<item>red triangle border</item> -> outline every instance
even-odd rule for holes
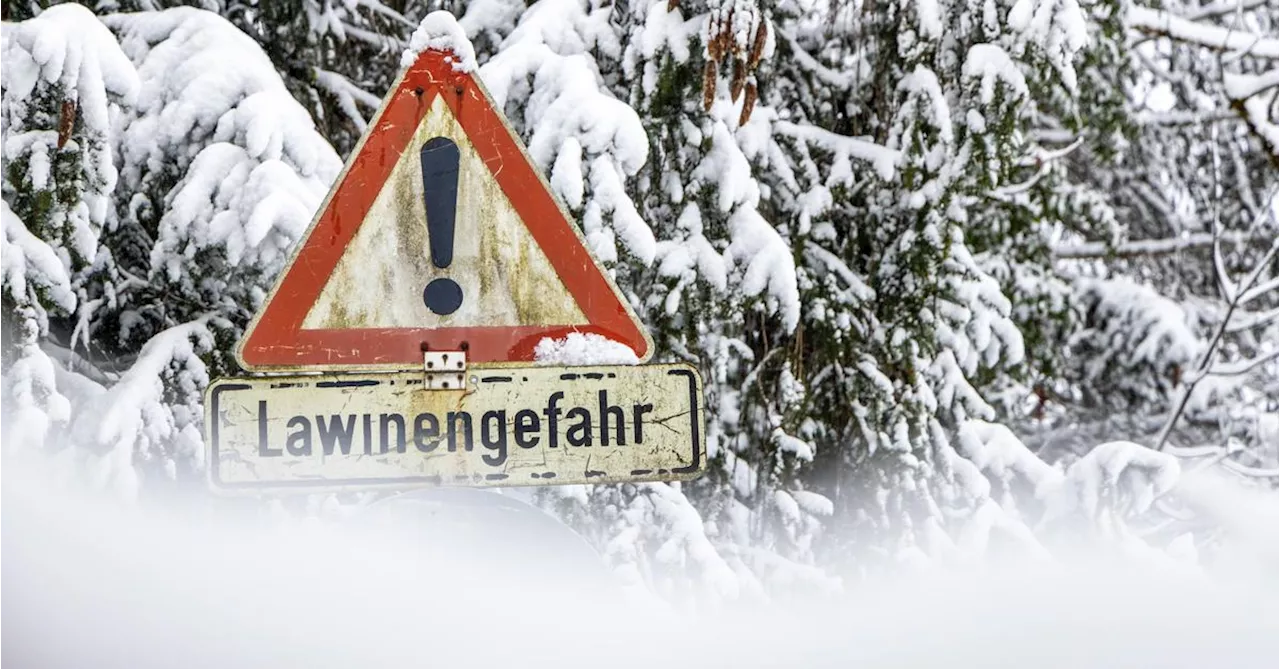
[[[403,369],[421,366],[423,348],[440,351],[467,350],[468,362],[498,364],[532,362],[536,344],[545,337],[561,338],[573,332],[596,333],[629,346],[643,362],[651,355],[652,342],[618,291],[586,249],[584,240],[566,214],[477,79],[472,74],[455,72],[450,53],[428,50],[403,73],[361,141],[265,303],[247,330],[236,352],[243,368],[262,371],[368,369]],[[304,330],[300,326],[309,312],[436,96],[442,96],[447,105],[591,325],[494,327],[330,329]]]

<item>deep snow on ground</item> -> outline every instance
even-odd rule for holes
[[[770,606],[710,603],[697,612],[673,610],[652,597],[619,589],[585,546],[533,510],[502,500],[487,504],[489,491],[412,495],[340,521],[272,519],[227,502],[216,510],[129,508],[62,490],[19,465],[5,467],[3,485],[3,664],[44,669],[212,667],[668,667],[1188,667],[1277,667],[1276,497],[1202,485],[1238,522],[1231,545],[1241,559],[1208,574],[1116,562],[1108,552],[1081,545],[1066,558],[1035,564],[990,563],[966,568],[927,568],[820,600],[794,600]]]

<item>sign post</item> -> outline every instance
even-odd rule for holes
[[[705,469],[701,379],[689,365],[562,367],[532,365],[538,343],[580,332],[626,345],[642,363],[652,356],[652,340],[617,287],[592,257],[579,233],[480,82],[452,51],[425,50],[400,75],[235,352],[245,370],[299,374],[217,380],[206,393],[206,426],[210,484],[216,491],[300,491],[432,485],[500,486],[690,479]]]

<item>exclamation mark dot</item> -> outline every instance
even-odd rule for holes
[[[423,145],[420,154],[428,235],[431,259],[436,267],[443,269],[451,264],[453,257],[458,176],[460,155],[456,142],[444,137],[434,137]],[[447,315],[456,311],[461,305],[463,298],[462,290],[458,283],[446,276],[431,281],[424,289],[423,300],[428,309],[438,315]]]

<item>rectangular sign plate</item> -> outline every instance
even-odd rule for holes
[[[464,390],[431,390],[424,387],[424,372],[259,377],[219,379],[210,385],[205,401],[210,484],[218,491],[254,491],[268,489],[322,490],[433,485],[512,486],[692,479],[705,469],[701,380],[691,366],[665,364],[644,366],[469,368]]]

